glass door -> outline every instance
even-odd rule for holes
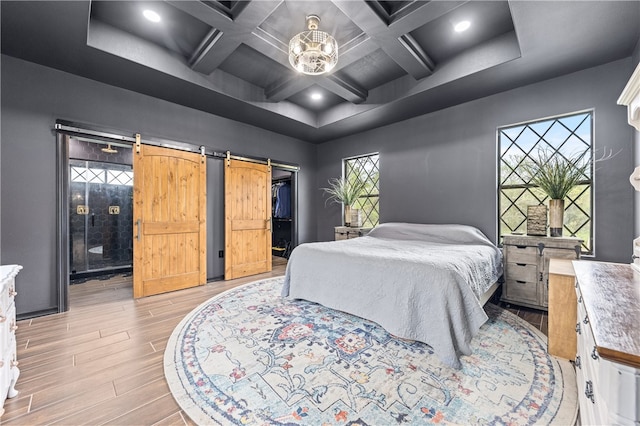
[[[70,192],[69,228],[70,244],[70,267],[72,275],[84,272],[105,271],[119,267],[132,266],[132,249],[133,221],[132,216],[133,174],[131,165],[69,159]]]

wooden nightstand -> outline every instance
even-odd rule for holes
[[[335,229],[335,241],[360,237],[367,234],[372,228],[357,228],[342,226],[336,226]]]
[[[549,262],[551,258],[568,259],[579,259],[582,240],[574,237],[553,237],[518,235],[503,235],[504,273],[505,282],[503,287],[501,300],[507,302],[538,309],[547,310],[548,304],[548,274]]]
[[[575,327],[577,315],[577,303],[575,287],[575,274],[571,259],[550,259],[549,268],[548,329],[548,354],[571,360],[575,358],[577,348]]]

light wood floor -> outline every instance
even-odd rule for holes
[[[201,303],[215,295],[232,288],[258,279],[283,275],[286,263],[276,261],[272,272],[236,280],[213,282],[196,288],[133,300],[131,277],[119,276],[106,281],[96,279],[70,286],[70,308],[68,312],[18,322],[17,337],[19,367],[21,371],[17,384],[18,396],[5,402],[5,413],[0,420],[3,425],[19,424],[24,425],[57,424],[181,425],[192,424],[173,399],[164,377],[163,356],[167,341],[174,328],[184,316]]]
[[[68,425],[88,424],[151,425],[192,425],[191,421],[180,409],[170,393],[164,377],[163,356],[168,338],[179,321],[196,306],[221,292],[258,279],[283,275],[286,263],[274,262],[274,272],[236,280],[215,282],[196,288],[133,300],[131,278],[121,276],[105,281],[95,279],[70,287],[70,308],[68,312],[19,322],[17,331],[18,357],[21,375],[16,386],[19,396],[5,402],[5,413],[0,420],[3,425],[63,424]],[[546,313],[512,307],[508,309],[531,323],[546,334]]]

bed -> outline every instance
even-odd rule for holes
[[[348,240],[302,244],[294,249],[288,262],[282,292],[283,297],[306,300],[362,317],[377,323],[390,333],[401,338],[420,341],[429,344],[442,362],[454,368],[461,368],[459,356],[471,354],[469,342],[488,318],[482,307],[497,287],[497,282],[502,274],[502,253],[481,231],[472,226],[395,223],[386,223],[376,227],[366,236]]]

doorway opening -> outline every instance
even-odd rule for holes
[[[75,284],[83,282],[90,278],[108,278],[116,274],[130,274],[132,270],[133,248],[133,187],[132,148],[127,145],[116,145],[73,136],[68,138],[68,174],[69,178],[68,197],[69,284]]]
[[[296,244],[296,193],[295,189],[296,179],[296,175],[293,171],[272,167],[272,219],[273,223],[272,230],[272,251],[273,259],[272,264],[277,265],[286,263],[292,251]]]

